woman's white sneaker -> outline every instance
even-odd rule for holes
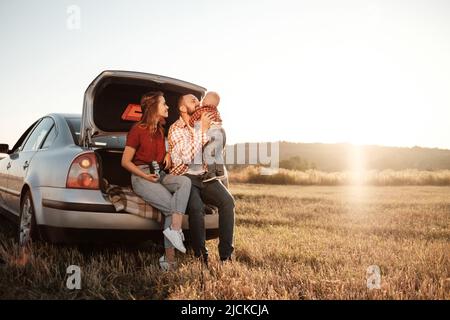
[[[163,233],[167,238],[174,246],[176,249],[184,253],[186,253],[186,249],[183,243],[184,237],[182,230],[173,230],[169,227],[163,231]]]

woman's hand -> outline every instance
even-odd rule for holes
[[[151,182],[155,182],[154,183],[158,182],[159,178],[159,176],[155,174],[146,174],[145,177],[145,179]]]
[[[163,161],[164,167],[164,169],[168,169],[172,166],[171,157],[169,153],[166,153],[166,154]]]

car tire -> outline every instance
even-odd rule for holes
[[[30,245],[34,241],[40,240],[38,227],[36,222],[34,206],[30,191],[27,191],[22,199],[20,209],[20,214],[18,230],[18,241],[20,247],[25,247]]]

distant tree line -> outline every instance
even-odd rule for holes
[[[284,160],[281,160],[279,164],[280,168],[288,169],[290,170],[305,171],[311,169],[316,169],[316,165],[312,162],[310,162],[298,156],[293,156],[288,159]]]

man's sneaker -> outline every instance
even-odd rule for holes
[[[163,233],[167,238],[174,246],[175,248],[184,253],[186,253],[186,249],[183,243],[184,239],[184,235],[182,231],[183,230],[173,230],[169,227],[163,231]]]
[[[222,258],[222,256],[220,259],[221,263],[232,262],[232,257],[230,256],[226,258]]]
[[[177,266],[176,262],[169,262],[165,259],[165,255],[162,255],[159,260],[159,264],[163,271],[167,271],[172,270]]]

